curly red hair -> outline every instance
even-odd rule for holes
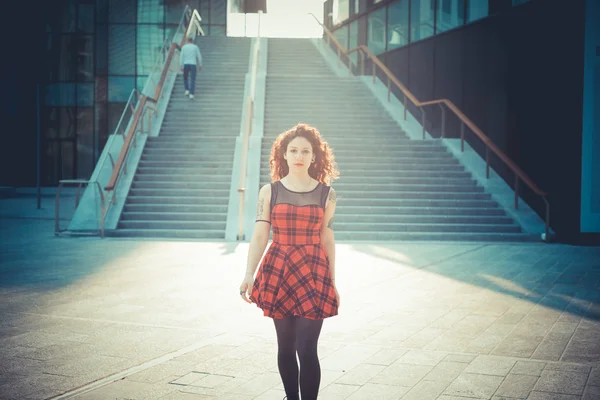
[[[273,144],[269,163],[270,165],[272,182],[278,181],[289,173],[289,168],[284,156],[290,141],[297,137],[303,137],[311,143],[315,158],[315,162],[310,165],[308,172],[310,176],[319,182],[325,184],[329,184],[334,180],[338,178],[339,174],[332,149],[322,137],[319,131],[315,128],[307,124],[300,123],[279,135]]]

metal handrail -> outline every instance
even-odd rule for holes
[[[385,65],[365,44],[349,50],[342,46],[329,29],[321,23],[313,13],[309,13],[323,29],[328,44],[333,43],[337,49],[338,63],[339,65],[342,53],[349,58],[349,54],[357,51],[360,56],[360,73],[364,76],[364,63],[366,57],[371,58],[373,65],[373,83],[376,82],[378,66],[387,77],[388,101],[391,101],[391,82],[404,94],[404,120],[407,120],[407,99],[422,111],[422,135],[425,140],[425,121],[426,115],[423,107],[438,104],[442,111],[442,138],[445,138],[445,105],[461,120],[461,151],[464,151],[465,125],[486,145],[486,178],[489,178],[489,151],[494,152],[515,175],[514,192],[514,208],[518,209],[519,189],[519,182],[523,181],[533,192],[541,197],[545,204],[545,239],[549,238],[550,222],[550,206],[546,197],[547,193],[541,190],[525,172],[519,167],[501,150],[496,146],[488,136],[453,103],[447,99],[440,99],[423,102],[419,101],[394,75]]]
[[[260,23],[262,11],[258,11],[258,31],[252,51],[252,60],[250,76],[250,88],[249,93],[244,102],[245,112],[245,118],[243,126],[242,146],[241,157],[240,173],[238,185],[239,200],[238,219],[238,229],[237,240],[245,240],[243,220],[244,216],[247,166],[249,139],[252,133],[252,126],[254,119],[254,110],[257,74],[260,51]]]
[[[175,42],[171,43],[166,59],[163,65],[159,80],[154,90],[153,97],[143,94],[139,94],[139,99],[135,105],[130,102],[134,93],[138,93],[136,89],[133,90],[117,128],[119,128],[125,114],[130,109],[133,113],[127,131],[123,134],[124,142],[116,162],[111,159],[113,163],[112,174],[107,184],[104,188],[106,196],[101,211],[101,226],[100,233],[103,238],[104,234],[105,219],[111,205],[116,203],[116,189],[120,176],[126,172],[126,161],[129,155],[131,146],[135,147],[136,143],[138,127],[144,130],[144,116],[148,114],[148,133],[151,132],[151,123],[152,115],[157,112],[156,108],[150,109],[149,104],[158,102],[162,93],[167,76],[175,57],[176,50],[181,48],[194,27],[200,32],[203,33],[199,23],[201,19],[200,15],[196,10],[190,11],[189,7],[186,6],[181,19],[180,24],[173,37],[173,41],[177,39],[177,33],[181,30],[182,36],[179,44]],[[184,27],[185,23],[185,17],[190,13],[190,19],[187,28]],[[164,51],[164,44],[159,50],[159,52]],[[146,86],[150,83],[151,78],[149,77]],[[161,60],[161,53],[156,59]]]

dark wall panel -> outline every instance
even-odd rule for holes
[[[433,99],[434,93],[434,84],[433,80],[434,72],[434,48],[435,44],[434,40],[426,40],[419,44],[419,46],[413,46],[409,48],[409,75],[408,88],[420,101]]]

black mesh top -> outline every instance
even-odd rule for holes
[[[317,205],[324,209],[325,209],[327,197],[331,187],[320,183],[312,190],[308,192],[296,192],[288,189],[279,181],[271,183],[271,197],[270,206],[272,211],[276,204],[289,204],[301,207],[311,205]]]

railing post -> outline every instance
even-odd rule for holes
[[[489,147],[486,146],[486,179],[489,179]]]
[[[519,179],[518,175],[515,175],[515,179],[514,202],[514,208],[517,209],[518,209],[518,201],[519,183]]]
[[[426,123],[426,113],[424,109],[422,108],[421,107],[422,117],[422,139],[425,140],[426,134],[425,121]]]
[[[390,102],[391,88],[390,84],[391,84],[390,78],[388,76],[387,87],[388,91],[387,96],[388,94],[387,98],[388,96],[388,102]]]
[[[377,83],[376,82],[376,67],[377,67],[374,61],[373,60],[372,66],[373,66],[372,70],[373,68],[373,84]]]
[[[404,95],[404,120],[408,119],[407,118],[407,97],[408,96]]]
[[[361,62],[361,75],[364,75],[365,73],[365,57],[362,50],[359,50],[358,53],[360,54]]]
[[[465,129],[465,125],[463,121],[461,119],[461,152],[464,152],[464,143]]]
[[[445,109],[443,106],[443,104],[439,104],[440,107],[442,112],[442,138],[445,138],[446,136],[446,116]]]
[[[82,186],[82,185],[80,182],[76,191],[75,201],[76,203],[76,208],[78,207],[80,199],[80,193]]]

